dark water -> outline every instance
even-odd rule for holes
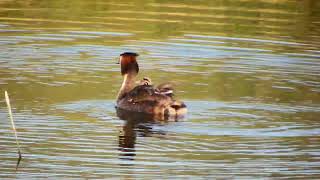
[[[19,170],[15,173],[16,149],[4,100],[0,100],[0,179],[13,178],[21,179],[66,178],[84,179],[103,178],[151,179],[216,178],[237,178],[247,179],[292,177],[290,178],[320,179],[320,0],[285,0],[185,1],[87,1],[81,0],[59,1],[13,1],[0,1],[0,91],[8,90],[11,98],[16,125],[18,129],[23,155]],[[124,51],[134,51],[140,54],[141,77],[148,76],[155,82],[171,81],[177,85],[177,96],[186,101],[189,111],[187,118],[176,122],[155,122],[140,120],[122,120],[118,118],[114,106],[114,100],[122,80],[117,63],[117,56]]]

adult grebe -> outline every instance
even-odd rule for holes
[[[150,78],[144,78],[139,85],[135,86],[135,79],[139,71],[139,67],[136,58],[139,55],[136,53],[126,52],[121,54],[120,55],[121,73],[123,77],[123,82],[119,91],[117,99],[117,108],[135,112],[140,112],[154,115],[155,118],[160,119],[177,118],[182,116],[186,114],[187,110],[186,106],[183,102],[173,99],[173,90],[171,86],[165,85],[163,84],[154,89]]]

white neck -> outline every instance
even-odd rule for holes
[[[117,100],[121,99],[123,96],[125,94],[129,92],[133,89],[135,81],[135,76],[137,75],[133,74],[125,74],[123,77],[123,82],[120,89],[118,93]]]

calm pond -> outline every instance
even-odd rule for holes
[[[0,179],[41,179],[46,178],[93,179],[97,178],[152,179],[191,179],[236,178],[249,179],[294,177],[300,179],[320,179],[320,0],[268,0],[166,1],[143,0],[129,1],[44,0],[40,1],[28,0],[22,1],[2,0],[0,7]],[[125,51],[139,52],[140,78],[147,76],[157,83],[169,81],[176,84],[177,97],[185,101],[189,110],[187,117],[176,122],[128,121],[118,118],[115,107],[115,99],[122,81],[117,62],[119,54]],[[19,169],[15,171],[17,151],[4,99],[5,89],[9,93],[23,154]]]

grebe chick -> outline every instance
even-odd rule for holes
[[[158,118],[163,119],[170,117],[178,118],[186,114],[187,110],[186,106],[183,102],[176,100],[171,96],[173,91],[167,86],[163,85],[157,88],[154,88],[151,82],[151,78],[145,78],[140,82],[144,83],[135,86],[135,79],[139,71],[139,67],[136,58],[138,54],[130,52],[124,52],[120,56],[121,73],[123,77],[123,82],[119,91],[117,99],[117,108],[118,108],[130,111],[148,113],[146,114],[151,114]]]
[[[162,94],[172,97],[173,95],[173,84],[171,83],[163,83],[159,85],[155,88],[155,93]],[[153,85],[151,79],[148,77],[144,77],[142,80],[138,81],[137,82],[138,85],[151,85],[151,86]]]
[[[136,82],[139,84],[137,85],[152,85],[152,82],[150,78],[149,77],[145,77],[141,80]]]
[[[172,97],[173,97],[174,94],[172,93],[174,92],[173,85],[172,83],[163,83],[159,85],[156,87],[156,92],[162,94]]]

